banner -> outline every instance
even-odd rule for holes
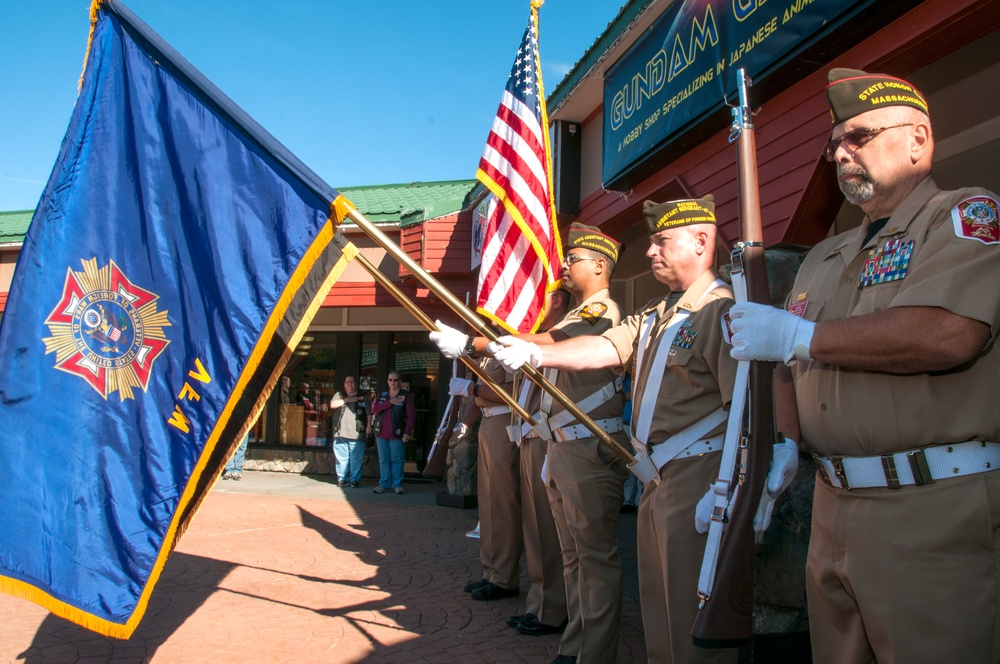
[[[349,206],[118,2],[94,2],[92,33],[78,99],[55,166],[32,221],[18,261],[0,333],[0,431],[0,455],[6,466],[0,477],[0,589],[33,600],[58,615],[107,635],[127,639],[140,620],[166,559],[233,450],[254,420],[321,302],[355,250],[335,230]]]
[[[736,69],[743,68],[751,78],[765,76],[873,4],[875,0],[791,0],[782,3],[762,0],[686,0],[669,6],[639,41],[605,74],[603,106],[603,184],[609,188],[652,151],[663,147],[726,103],[736,103]]]

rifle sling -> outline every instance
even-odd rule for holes
[[[720,548],[729,506],[735,501],[738,485],[733,488],[732,496],[730,494],[743,432],[743,417],[749,381],[750,361],[738,361],[726,434],[720,462],[720,469],[717,480],[712,486],[715,498],[698,585],[698,593],[703,601],[710,597],[714,586]],[[747,301],[747,289],[744,273],[734,270],[732,276],[732,283],[735,301],[739,303]]]

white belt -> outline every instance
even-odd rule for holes
[[[490,417],[498,415],[507,414],[511,413],[511,408],[508,406],[495,406],[491,407],[482,407],[481,409],[484,417]]]
[[[552,432],[554,441],[565,442],[586,438],[593,437],[594,433],[588,428],[582,424],[553,429]],[[619,416],[618,418],[610,418],[594,421],[596,425],[607,433],[616,433],[624,430],[622,420]]]
[[[700,455],[722,449],[724,444],[724,434],[719,435],[708,439],[698,440],[687,447],[673,458],[680,458]],[[653,445],[652,450],[651,457],[655,464],[657,461],[657,450],[658,446]]]
[[[1000,468],[1000,443],[989,441],[969,441],[960,443],[934,446],[886,455],[863,457],[830,457],[814,455],[822,479],[832,487],[849,489],[880,487],[897,489],[903,486],[928,484],[937,480],[992,471]]]

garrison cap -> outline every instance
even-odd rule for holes
[[[902,79],[879,73],[871,74],[857,69],[836,68],[828,71],[828,84],[826,89],[831,111],[832,121],[835,125],[869,110],[891,106],[909,106],[928,114],[928,108],[925,98],[912,84]]]
[[[698,199],[684,199],[662,203],[656,203],[652,201],[645,201],[643,205],[643,214],[646,221],[649,233],[651,235],[663,230],[694,224],[716,224],[716,218],[714,212],[714,196],[710,194]]]
[[[602,253],[608,256],[617,263],[621,251],[622,245],[609,236],[603,233],[596,227],[573,222],[570,227],[567,236],[566,249],[581,247]]]

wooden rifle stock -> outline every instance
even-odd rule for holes
[[[739,477],[739,486],[730,508],[721,543],[713,590],[710,597],[704,597],[692,631],[694,645],[709,648],[738,647],[749,643],[752,636],[755,536],[753,522],[766,482],[773,446],[776,441],[773,394],[773,363],[753,361],[750,366],[747,397],[744,418],[743,438],[734,476]],[[733,253],[734,273],[741,261],[747,289],[747,300],[770,305],[763,242],[756,158],[756,143],[750,106],[747,101],[748,80],[743,69],[738,70],[739,106],[733,108],[734,122],[730,140],[737,139],[739,209],[742,241]]]
[[[427,462],[422,472],[422,476],[427,477],[440,478],[444,476],[450,442],[453,436],[453,430],[459,420],[461,399],[452,398],[449,403],[449,411],[444,419],[442,428],[437,431],[434,438]]]

